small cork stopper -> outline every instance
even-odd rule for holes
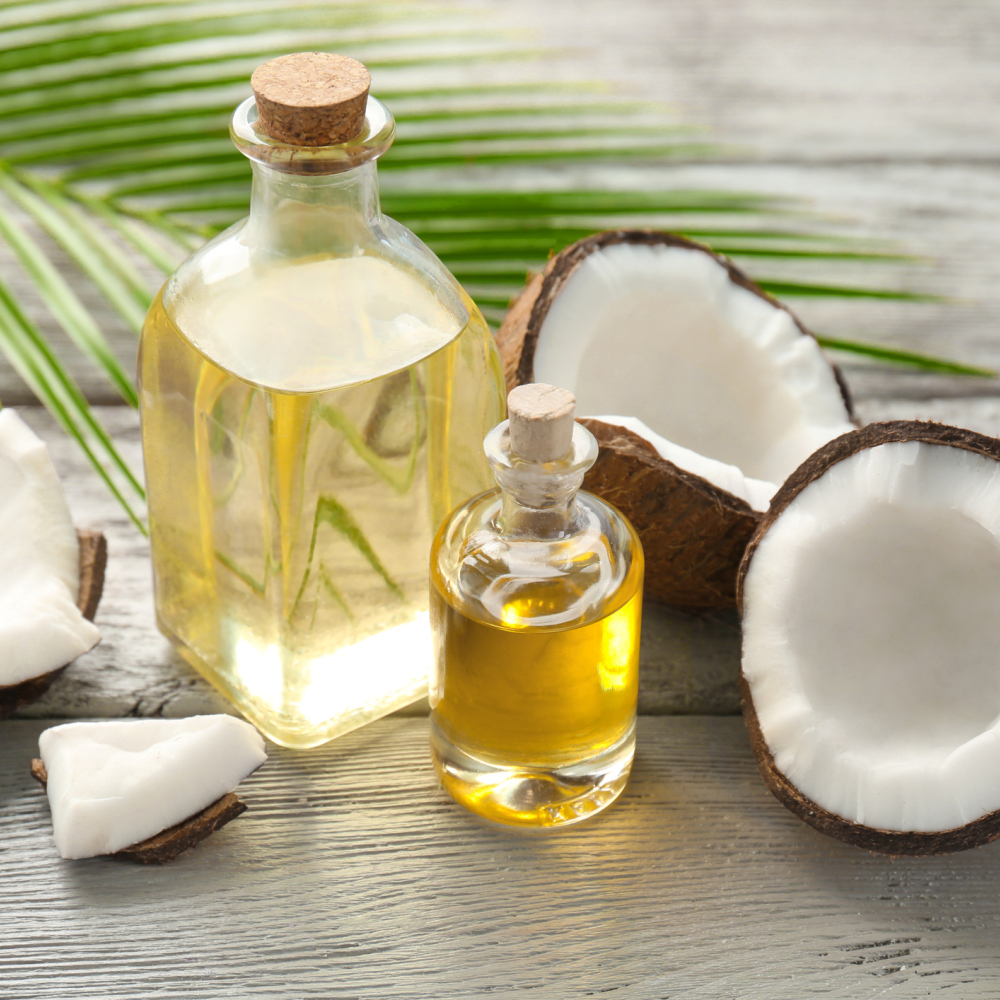
[[[293,145],[318,146],[339,144],[355,137],[362,130],[371,78],[364,64],[345,56],[315,52],[304,52],[277,57],[259,66],[252,75],[251,85],[255,93],[260,129],[273,139]]]
[[[514,454],[527,462],[550,462],[564,458],[572,446],[575,410],[575,397],[567,390],[543,383],[532,383],[519,386],[512,390],[508,397],[509,428],[511,448]]]

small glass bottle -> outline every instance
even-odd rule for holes
[[[625,788],[634,752],[643,570],[641,543],[631,525],[616,509],[578,487],[599,453],[594,435],[574,420],[575,401],[570,393],[542,383],[517,387],[508,398],[509,418],[491,431],[483,444],[500,488],[479,495],[456,509],[438,532],[431,554],[431,613],[435,642],[435,666],[430,690],[432,756],[444,788],[460,803],[488,820],[528,827],[549,827],[581,821],[608,806]]]
[[[288,746],[308,748],[418,699],[426,692],[431,650],[427,589],[427,556],[435,530],[455,504],[490,485],[489,467],[481,453],[481,436],[503,416],[502,373],[492,337],[480,312],[433,253],[407,229],[380,213],[375,161],[392,143],[395,123],[386,108],[368,93],[368,70],[354,60],[322,53],[302,53],[266,62],[253,76],[254,96],[238,107],[232,121],[233,142],[253,163],[251,214],[197,251],[178,268],[152,306],[143,330],[139,358],[140,401],[158,625],[176,648],[270,738]]]

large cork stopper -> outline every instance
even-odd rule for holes
[[[259,115],[259,128],[270,137],[292,145],[315,146],[334,145],[354,138],[362,130],[371,78],[366,66],[352,58],[327,53],[305,52],[277,57],[257,67],[251,79]]]
[[[567,390],[543,383],[532,383],[519,386],[512,390],[508,397],[509,433],[512,452],[523,460],[533,462],[551,462],[565,457],[572,446],[575,410],[575,397]]]

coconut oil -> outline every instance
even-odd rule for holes
[[[590,494],[575,491],[598,450],[588,430],[576,424],[572,453],[561,462],[525,463],[512,454],[507,422],[487,437],[487,449],[502,489],[481,495],[459,508],[438,533],[431,556],[431,615],[435,638],[435,670],[431,686],[433,758],[444,787],[459,802],[490,821],[530,827],[558,826],[584,819],[606,807],[625,787],[634,749],[643,569],[641,546],[632,528],[617,511]]]
[[[491,335],[480,313],[430,251],[378,209],[373,157],[391,141],[391,117],[369,97],[365,134],[346,155],[342,146],[297,151],[258,132],[249,101],[233,119],[236,142],[254,160],[255,180],[250,217],[217,238],[182,265],[149,311],[140,346],[141,409],[158,624],[177,649],[267,735],[286,746],[314,746],[419,698],[426,692],[431,647],[428,617],[427,554],[435,530],[450,508],[487,485],[488,468],[481,454],[481,435],[502,415],[501,374]],[[309,174],[297,174],[295,154],[305,155]]]

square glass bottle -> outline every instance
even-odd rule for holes
[[[253,75],[255,94],[235,111],[231,136],[254,168],[250,215],[189,256],[168,281],[146,318],[139,354],[140,398],[158,625],[179,651],[260,729],[279,744],[314,746],[424,695],[431,651],[427,599],[427,554],[434,531],[451,507],[488,484],[489,472],[478,442],[503,413],[502,374],[490,332],[477,308],[425,244],[380,211],[375,161],[392,143],[395,123],[385,106],[367,94],[368,72],[356,61],[315,52],[273,59]]]

